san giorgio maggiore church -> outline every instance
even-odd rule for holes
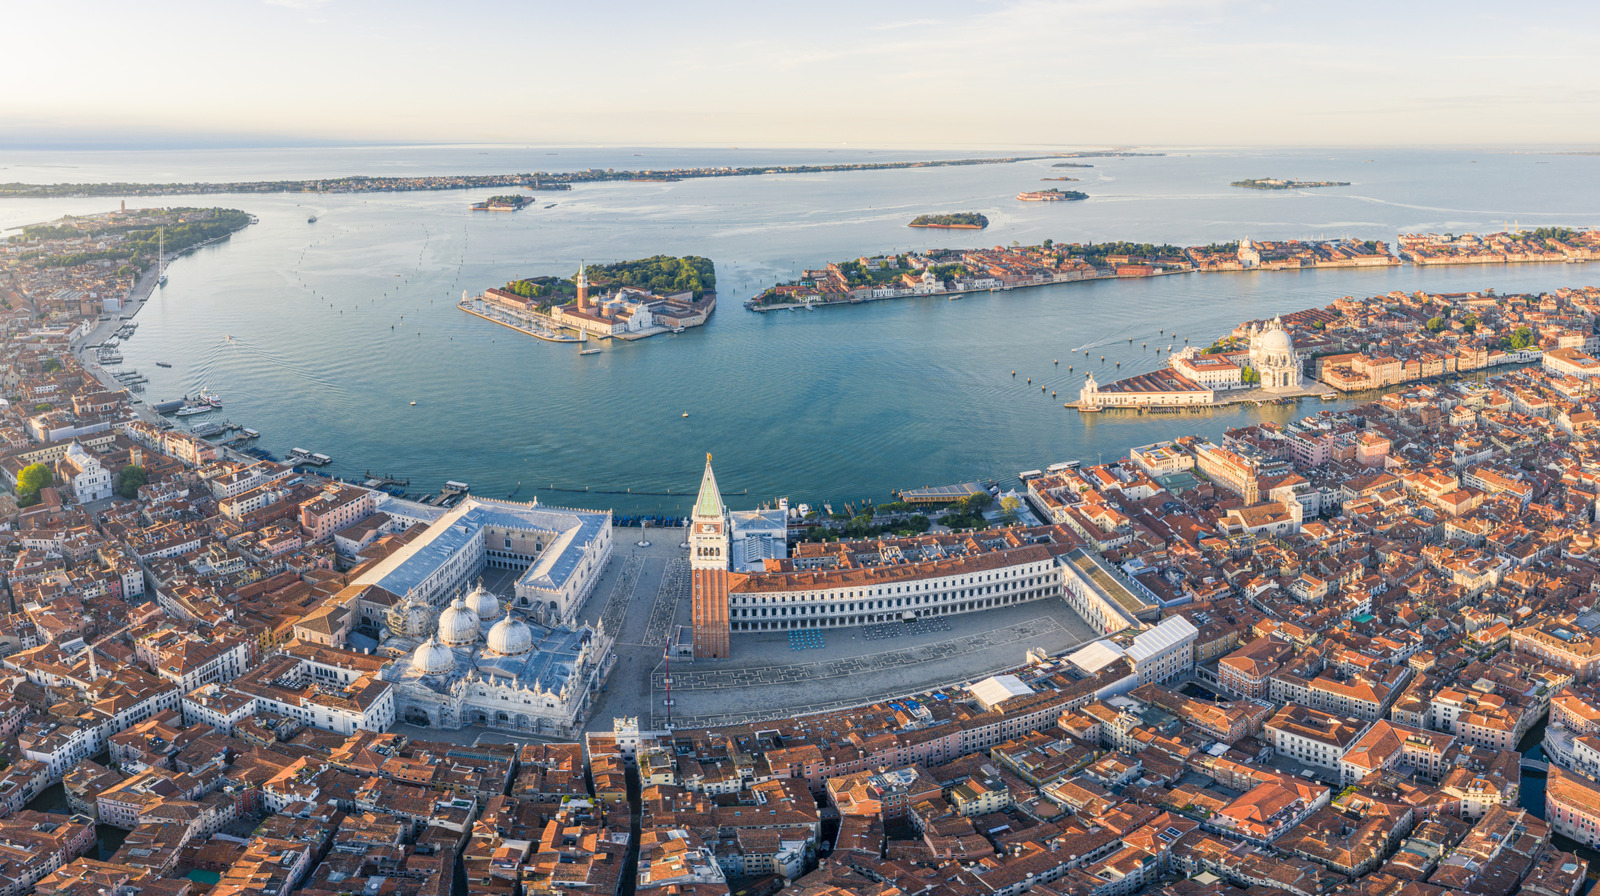
[[[448,730],[477,725],[547,736],[570,736],[579,731],[613,665],[615,633],[580,624],[577,617],[614,551],[611,513],[467,497],[451,509],[389,499],[379,506],[401,529],[417,523],[427,527],[351,583],[381,588],[395,597],[384,616],[379,652],[394,659],[380,674],[395,689],[397,721]],[[521,570],[506,600],[473,583],[488,569]]]

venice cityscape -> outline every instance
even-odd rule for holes
[[[579,10],[474,0],[426,27],[337,0],[270,0],[193,15],[164,0],[142,11],[93,0],[84,9],[19,8],[0,136],[0,896],[1586,896],[1600,876],[1600,107],[1581,84],[1600,18],[1574,7],[1559,33],[1466,4],[1446,45],[1391,47],[1394,34],[1438,27],[1422,10],[1393,9],[1381,29],[1347,29],[1311,9],[1153,2],[1134,30],[1122,9],[1022,0],[778,11],[620,5],[598,39]],[[537,63],[514,79],[462,58],[491,33]],[[1478,59],[1507,60],[1492,79],[1445,78]],[[982,138],[940,113],[947,104],[982,113]],[[1200,108],[1195,96],[1233,97],[1243,117]]]

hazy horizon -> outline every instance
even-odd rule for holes
[[[412,0],[259,0],[223,5],[184,0],[134,6],[87,0],[78,4],[29,4],[7,11],[11,34],[61,37],[16,42],[0,60],[0,146],[51,149],[483,144],[822,147],[1387,146],[1582,146],[1600,143],[1600,95],[1589,72],[1600,38],[1600,11],[1592,4],[1552,3],[1525,17],[1485,3],[1399,5],[1358,2],[1333,8],[1219,0],[1012,0],[861,4],[824,0],[799,10],[719,2],[673,5],[464,3],[444,9]]]

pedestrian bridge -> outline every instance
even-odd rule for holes
[[[1548,763],[1529,758],[1524,756],[1520,758],[1520,764],[1522,769],[1528,771],[1534,771],[1543,773],[1547,773],[1550,767]]]

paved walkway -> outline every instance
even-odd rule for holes
[[[797,651],[789,646],[787,632],[733,634],[733,659],[671,664],[671,723],[674,728],[719,726],[834,710],[912,695],[944,686],[966,684],[1026,663],[1028,651],[1037,648],[1052,654],[1064,653],[1100,636],[1063,601],[1049,597],[1025,604],[939,618],[949,623],[949,630],[929,628],[915,632],[907,625],[895,639],[869,636],[869,631],[882,626],[820,630],[824,647]],[[648,706],[639,713],[657,728],[668,724],[667,664],[659,663],[651,670]]]
[[[1027,620],[965,638],[953,639],[896,650],[888,650],[868,655],[802,663],[777,664],[738,668],[679,671],[671,675],[674,690],[726,689],[814,681],[863,675],[886,670],[929,663],[946,658],[989,650],[1045,634],[1064,632],[1064,628],[1053,618]],[[653,683],[656,688],[666,688],[666,674],[657,674]]]

